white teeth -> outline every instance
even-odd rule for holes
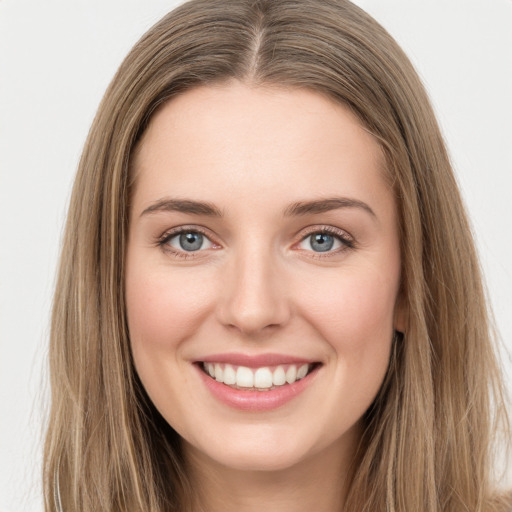
[[[310,364],[303,364],[298,369],[296,364],[276,366],[273,371],[270,367],[262,367],[255,369],[242,366],[235,366],[230,364],[212,363],[203,363],[203,368],[207,374],[219,382],[231,386],[235,386],[238,388],[250,388],[262,390],[269,390],[275,387],[293,383],[305,377],[311,368]]]
[[[287,371],[286,372],[286,381],[289,385],[297,380],[297,367],[294,365],[290,365]]]
[[[272,378],[272,380],[273,384],[277,386],[284,385],[286,381],[286,375],[283,367],[282,366],[278,366],[274,371]],[[290,368],[294,366],[295,365],[291,365]]]
[[[220,382],[223,382],[223,370],[220,364],[215,364],[215,379]]]
[[[246,367],[241,366],[237,368],[236,377],[236,382],[237,386],[241,387],[245,387],[249,388],[254,386],[254,374],[250,369]]]
[[[236,384],[236,373],[232,366],[228,364],[226,364],[224,368],[224,383],[228,385],[232,385]]]
[[[259,388],[268,388],[272,387],[273,383],[273,378],[271,370],[267,367],[257,369],[254,375],[254,387]]]
[[[297,374],[297,380],[299,380],[303,378],[307,375],[308,369],[308,364],[304,364],[298,369]]]

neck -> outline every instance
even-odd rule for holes
[[[272,512],[342,512],[350,481],[351,471],[351,464],[354,459],[356,443],[345,444],[340,440],[335,446],[331,445],[319,453],[312,455],[293,466],[284,469],[269,471],[243,470],[226,467],[214,461],[185,443],[185,450],[194,497],[192,510],[204,512],[254,512],[262,510],[272,510]]]

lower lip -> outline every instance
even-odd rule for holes
[[[284,405],[296,397],[312,383],[320,367],[314,368],[307,376],[292,384],[287,384],[268,391],[246,390],[235,389],[217,381],[205,373],[199,365],[195,364],[196,367],[202,380],[211,393],[221,402],[233,408],[245,411],[260,412],[276,409]]]

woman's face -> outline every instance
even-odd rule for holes
[[[132,201],[126,271],[127,316],[135,366],[148,395],[168,423],[183,437],[186,452],[198,459],[240,469],[285,469],[312,458],[351,451],[358,439],[360,419],[377,394],[386,373],[394,329],[401,329],[402,313],[396,305],[400,278],[400,257],[397,218],[393,195],[386,183],[384,158],[378,145],[348,109],[306,90],[249,87],[234,81],[227,85],[196,88],[170,101],[153,117],[134,158],[136,185]]]

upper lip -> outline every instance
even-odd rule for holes
[[[231,364],[237,366],[243,366],[251,368],[254,368],[266,366],[276,366],[282,364],[312,364],[318,362],[314,360],[285,354],[267,353],[255,355],[251,355],[239,353],[220,353],[206,356],[197,360],[196,362],[219,363]]]

